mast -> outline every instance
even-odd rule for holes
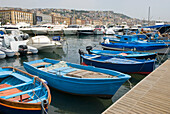
[[[148,16],[148,27],[150,24],[150,7],[149,5]]]

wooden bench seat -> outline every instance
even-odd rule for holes
[[[78,71],[74,71],[66,74],[66,76],[69,76],[81,78],[114,78],[117,76],[113,76],[111,75],[98,72],[89,71],[85,70],[76,70]]]
[[[2,91],[0,92],[0,96],[7,96],[18,93],[22,92],[22,91],[16,88],[13,88],[8,90]],[[14,97],[7,100],[14,101],[21,101],[21,97],[19,96]],[[8,87],[11,87],[11,85],[7,84],[0,84],[0,89]],[[25,95],[22,95],[22,100],[30,98],[31,97],[27,94],[23,94]]]
[[[44,62],[40,62],[42,63],[38,63],[30,64],[35,67],[38,66],[46,65],[50,65],[52,63]]]

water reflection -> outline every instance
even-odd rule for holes
[[[114,102],[131,89],[131,86],[134,86],[145,77],[147,77],[145,75],[133,74],[131,79],[129,79],[129,82],[125,82],[119,89],[116,93],[112,98],[113,99],[102,99],[95,97],[93,97],[77,96],[63,93],[56,90],[52,88],[50,88],[52,96],[52,101],[50,106],[49,107],[49,114],[60,113],[85,114],[96,114],[101,113],[107,108]],[[38,54],[34,55],[28,55],[24,57],[19,57],[15,56],[14,58],[8,58],[0,60],[0,67],[7,66],[13,66],[20,69],[24,70],[23,66],[23,62],[28,61],[32,61],[40,59],[47,58],[56,59],[79,64],[80,60],[78,52],[79,49],[83,49],[85,52],[86,46],[92,46],[96,49],[102,49],[100,44],[98,43],[102,41],[102,35],[100,36],[101,35],[95,36],[91,35],[89,36],[68,36],[62,37],[66,39],[66,40],[67,41],[63,42],[63,48],[57,48],[52,52],[39,52]]]

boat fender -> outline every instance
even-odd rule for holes
[[[87,45],[86,50],[89,54],[93,54],[89,51],[92,50],[92,46],[88,46]]]

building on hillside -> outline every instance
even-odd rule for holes
[[[28,12],[21,11],[15,10],[0,10],[0,22],[2,22],[2,24],[6,24],[8,22],[12,24],[16,24],[22,22],[29,23],[27,24],[33,25],[33,14]]]
[[[71,20],[70,19],[70,18],[60,16],[53,14],[51,15],[52,19],[52,23],[55,24],[63,24],[70,25]]]
[[[51,15],[44,14],[38,11],[35,13],[36,20],[36,24],[41,24],[52,23],[52,19]]]

